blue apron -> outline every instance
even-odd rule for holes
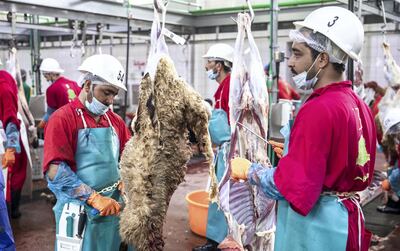
[[[83,182],[98,192],[103,196],[110,197],[122,204],[122,197],[115,184],[119,182],[120,178],[118,161],[119,151],[119,141],[118,137],[106,113],[105,115],[111,127],[104,128],[88,128],[81,110],[77,110],[81,117],[84,125],[84,129],[80,129],[78,133],[77,152],[76,150],[75,158],[77,165],[77,175]],[[103,216],[97,215],[93,216],[90,212],[92,208],[85,203],[85,208],[87,212],[87,221],[83,241],[82,251],[110,251],[119,250],[121,239],[119,233],[119,216]],[[65,201],[58,201],[53,209],[56,220],[56,233],[58,234],[59,221]],[[74,200],[75,202],[83,204],[80,201]],[[112,189],[103,189],[112,187]]]
[[[347,209],[337,196],[326,195],[322,195],[317,202],[311,211],[307,216],[303,216],[294,211],[286,200],[278,200],[277,224],[274,251],[289,251],[293,250],[300,251],[346,251],[348,232],[348,213]],[[285,139],[284,150],[284,156],[288,152],[290,133],[290,122],[280,130]]]
[[[225,171],[226,164],[225,161],[225,154],[228,150],[230,145],[229,143],[230,137],[230,127],[228,121],[227,116],[224,110],[220,109],[215,109],[212,113],[209,124],[209,130],[212,142],[219,146],[216,156],[214,160],[214,165],[217,179],[218,183],[222,178]],[[218,209],[217,203],[209,203],[207,222],[206,233],[206,238],[210,239],[218,243],[222,242],[227,235],[228,231],[228,225],[224,214],[222,210]]]

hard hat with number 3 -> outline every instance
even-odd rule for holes
[[[109,83],[109,84],[126,91],[125,80],[125,71],[121,63],[113,56],[106,54],[99,54],[88,57],[79,67],[78,70],[84,72],[89,72],[103,79]]]
[[[297,28],[305,27],[322,34],[332,41],[334,43],[350,57],[358,62],[359,58],[359,54],[363,45],[364,37],[364,30],[361,22],[354,13],[344,8],[335,6],[329,6],[320,8],[312,12],[306,17],[304,21],[294,22]]]

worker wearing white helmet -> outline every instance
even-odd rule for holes
[[[102,54],[92,56],[86,59],[78,69],[83,73],[79,83],[83,88],[78,98],[54,112],[49,121],[46,128],[43,163],[49,187],[56,195],[57,201],[54,210],[57,225],[57,245],[59,250],[62,245],[72,245],[72,243],[79,243],[77,250],[90,251],[88,250],[108,251],[119,250],[121,243],[119,232],[119,213],[124,203],[122,198],[124,193],[119,171],[119,161],[124,145],[131,136],[122,118],[109,109],[120,89],[125,91],[125,71],[120,62],[114,56]],[[72,213],[79,216],[84,209],[87,215],[87,223],[83,234],[74,230],[67,232],[66,217]],[[79,222],[74,220],[73,225]],[[83,241],[78,236],[83,236]]]
[[[222,179],[226,165],[223,157],[223,153],[222,149],[229,147],[230,134],[229,115],[229,97],[230,75],[233,59],[233,48],[227,44],[220,43],[212,45],[203,57],[207,60],[205,66],[209,80],[215,80],[218,84],[218,88],[214,95],[215,105],[209,124],[209,130],[212,142],[219,147],[215,168],[215,174],[218,180]],[[218,205],[215,203],[209,203],[208,216],[206,233],[207,243],[201,246],[193,248],[193,251],[209,251],[216,250],[219,243],[226,238],[228,226],[224,215],[222,211],[218,209]]]
[[[290,31],[290,36],[293,41],[292,54],[288,62],[295,83],[298,88],[313,89],[311,96],[307,99],[298,113],[291,132],[286,155],[281,158],[276,168],[266,168],[260,164],[253,163],[241,158],[232,160],[232,177],[236,179],[248,179],[250,183],[259,187],[267,197],[278,200],[277,225],[274,250],[333,250],[337,251],[354,250],[368,250],[371,234],[365,229],[363,214],[355,192],[365,190],[372,180],[375,160],[376,136],[374,121],[369,108],[353,91],[351,82],[345,80],[344,72],[346,62],[349,57],[357,61],[363,44],[364,33],[362,24],[353,13],[343,8],[330,6],[320,8],[312,12],[301,22],[295,22],[296,30]]]
[[[389,108],[384,116],[382,123],[383,130],[388,142],[393,142],[392,146],[395,150],[395,154],[391,154],[391,158],[393,158],[393,165],[389,169],[388,174],[388,178],[382,182],[382,188],[387,191],[395,193],[400,198],[400,167],[399,163],[400,155],[400,107],[396,106]],[[394,201],[391,196],[390,196],[385,204],[377,207],[377,210],[384,213],[400,214],[400,200]]]
[[[61,75],[64,71],[56,60],[52,58],[45,58],[42,62],[40,66],[40,70],[47,81],[51,84],[46,90],[46,96],[47,108],[46,113],[43,118],[39,123],[38,128],[44,128],[52,113],[64,105],[72,101],[79,95],[80,89],[75,81],[70,80]]]

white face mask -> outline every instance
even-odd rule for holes
[[[214,71],[215,70],[211,69],[207,71],[207,75],[209,79],[213,80],[218,79],[216,78],[220,75],[219,74],[218,72],[214,72]]]
[[[93,89],[94,89],[93,85],[91,85],[90,93],[92,93],[92,101],[90,104],[86,98],[85,104],[86,108],[93,114],[98,116],[103,115],[109,110],[109,106],[105,105],[95,98],[94,95]]]
[[[316,75],[312,78],[308,80],[307,79],[307,75],[308,73],[312,68],[317,60],[319,56],[319,54],[316,59],[315,59],[313,63],[307,71],[304,71],[292,77],[293,80],[297,88],[301,89],[306,90],[312,89],[315,85],[317,83],[318,79],[317,77],[320,72],[323,69],[319,69]]]

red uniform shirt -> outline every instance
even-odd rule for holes
[[[228,74],[220,84],[214,95],[215,103],[215,109],[222,109],[226,112],[228,117],[228,122],[229,120],[229,102],[230,82],[230,73],[228,73]]]
[[[75,98],[75,97],[79,95],[80,91],[80,89],[76,82],[70,80],[64,77],[59,77],[56,81],[49,86],[46,91],[46,95],[47,105],[55,110],[56,110],[68,103],[72,102]]]
[[[280,160],[274,176],[274,180],[279,191],[291,205],[292,209],[302,215],[306,215],[311,211],[323,191],[349,192],[364,190],[372,181],[375,160],[376,140],[375,125],[369,108],[352,90],[350,81],[337,83],[315,90],[300,110],[294,123],[290,137],[288,154]],[[349,230],[348,249],[354,245],[358,250],[358,229],[357,224],[358,210],[351,201],[343,201],[349,213]],[[366,159],[360,158],[364,148],[370,157]],[[365,140],[364,144],[361,139],[361,134]]]
[[[3,70],[0,70],[0,120],[2,121],[4,129],[5,130],[7,126],[10,122],[16,125],[19,130],[20,123],[17,117],[18,107],[18,92],[17,85],[13,77],[7,72]]]
[[[109,123],[104,115],[100,116],[100,120],[97,124],[93,117],[88,112],[82,103],[77,98],[74,101],[64,106],[53,113],[45,129],[45,139],[44,152],[43,169],[45,173],[48,169],[48,166],[54,161],[64,161],[70,166],[73,171],[76,171],[75,153],[77,148],[78,130],[84,128],[81,116],[77,114],[77,109],[81,109],[88,128],[100,128],[109,127]],[[107,114],[119,138],[120,144],[120,152],[121,154],[126,143],[130,137],[130,133],[123,120],[116,114],[109,110]]]

